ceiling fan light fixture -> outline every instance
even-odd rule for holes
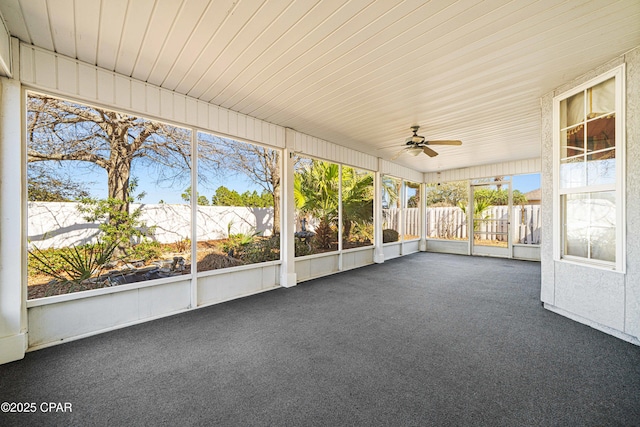
[[[408,154],[415,157],[416,156],[417,156],[424,151],[423,150],[422,147],[416,146],[415,146],[406,150]]]

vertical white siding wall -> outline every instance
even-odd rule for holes
[[[542,165],[541,158],[534,158],[500,163],[477,166],[465,168],[446,170],[439,173],[435,172],[424,173],[424,182],[428,183],[458,181],[462,180],[501,176],[506,176],[520,174],[540,173]]]
[[[92,66],[73,59],[25,44],[20,45],[20,59],[21,63],[20,76],[22,83],[36,89],[41,89],[64,96],[70,96],[100,105],[130,112],[144,116],[196,127],[222,134],[283,148],[285,144],[285,128],[226,109],[146,83]]]
[[[317,138],[295,131],[293,131],[293,147],[288,147],[294,151],[294,152],[313,157],[334,162],[338,162],[347,165],[372,171],[376,171],[378,166],[376,157],[345,147]]]
[[[424,174],[403,166],[385,160],[381,160],[380,165],[380,173],[384,175],[388,175],[418,183],[422,183]]]

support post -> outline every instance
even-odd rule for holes
[[[426,204],[427,194],[426,183],[420,183],[420,202],[419,206],[420,224],[420,234],[419,251],[423,252],[427,252],[427,243],[426,236],[427,238],[426,213]]]
[[[382,214],[382,182],[381,167],[382,159],[378,159],[378,169],[374,175],[374,251],[374,255],[373,259],[375,263],[384,263],[385,257],[383,247],[383,236],[382,229],[383,225]]]
[[[285,138],[285,148],[283,153],[281,189],[282,193],[281,202],[281,256],[280,285],[283,287],[294,287],[297,283],[297,277],[295,271],[295,244],[294,240],[295,226],[294,178],[294,151],[295,131],[292,129],[286,129]]]
[[[23,222],[22,223],[23,209],[26,204],[23,197],[23,185],[24,173],[22,169],[21,104],[21,92],[19,80],[0,78],[0,364],[23,359],[27,345],[26,295],[26,282],[22,279],[26,272],[26,253],[22,236]]]

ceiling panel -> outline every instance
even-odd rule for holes
[[[463,139],[462,147],[435,147],[440,154],[436,158],[401,156],[396,162],[425,172],[540,156],[540,96],[640,44],[640,0],[601,1],[441,0],[349,0],[286,0],[275,2],[259,0],[0,0],[0,10],[12,34],[25,42],[268,121],[387,159],[397,152],[415,123],[428,139]]]
[[[276,47],[286,45],[279,40],[285,38],[294,25],[303,20],[319,3],[292,1],[286,9],[275,19],[271,22],[269,27],[258,37],[251,41],[251,44],[243,54],[235,57],[234,62],[224,69],[215,74],[213,83],[209,86],[219,87],[211,101],[217,105],[224,105],[229,93],[234,93],[249,80],[254,77],[264,64],[278,55]]]
[[[186,93],[198,80],[205,77],[204,71],[215,59],[208,55],[203,55],[205,49],[210,45],[215,43],[216,36],[221,30],[222,24],[229,15],[220,11],[232,11],[235,3],[233,0],[221,0],[214,3],[210,3],[196,29],[186,45],[177,61],[173,64],[171,70],[165,80],[164,84],[168,89]]]
[[[154,7],[154,0],[137,0],[128,4],[120,46],[116,58],[116,63],[115,68],[121,73],[130,76],[137,59],[140,48],[146,34],[148,25],[135,25],[140,22],[148,23]]]
[[[101,2],[101,19],[98,39],[97,60],[97,65],[108,70],[114,70],[118,53],[123,42],[124,27],[126,15],[128,7],[128,0],[110,0]]]
[[[57,24],[52,30],[53,43],[57,51],[66,56],[76,58],[75,32],[74,5],[74,0],[49,0],[48,9],[51,21]]]
[[[142,81],[148,81],[151,72],[159,60],[166,61],[161,53],[166,42],[170,35],[176,17],[180,14],[183,7],[183,1],[173,0],[155,0],[153,13],[151,15],[149,20],[146,24],[147,29],[145,37],[142,43],[138,47],[138,52],[134,67],[131,76]]]
[[[49,24],[49,15],[46,0],[33,0],[26,2],[21,2],[19,6],[21,10],[27,29],[29,36],[28,38],[32,43],[45,49],[54,50],[52,34],[52,30]],[[13,35],[12,22],[8,20],[9,30]]]
[[[92,64],[97,64],[98,41],[101,13],[100,15],[101,6],[99,2],[74,2],[74,10],[75,40],[77,58],[85,62]]]
[[[266,83],[280,78],[280,72],[288,67],[294,59],[298,57],[306,50],[306,46],[312,45],[312,39],[322,38],[323,34],[318,35],[316,29],[330,17],[341,11],[341,7],[345,5],[342,1],[330,0],[311,7],[311,3],[308,11],[299,21],[291,22],[291,26],[277,42],[270,46],[268,51],[255,57],[260,61],[240,76],[234,76],[233,90],[227,92],[226,97],[220,97],[220,105],[230,109],[230,105],[238,111],[242,111],[242,105],[238,105],[239,102],[252,102],[247,96],[252,92],[252,88],[260,87],[267,88]]]
[[[207,51],[199,59],[197,65],[201,65],[202,73],[197,69],[188,77],[183,80],[185,88],[189,87],[189,92],[194,93],[197,97],[207,100],[212,97],[207,93],[213,90],[219,90],[215,83],[218,76],[240,56],[243,56],[253,40],[259,37],[269,24],[280,15],[287,6],[286,2],[279,2],[277,6],[256,1],[252,3],[240,3],[237,10],[233,13],[221,24],[213,43],[209,45]],[[194,87],[191,81],[198,82]],[[245,16],[251,16],[245,21]],[[193,80],[193,76],[198,77]]]
[[[188,61],[184,64],[189,66],[189,62],[193,62],[194,58],[190,58],[186,60],[180,58],[182,52],[193,50],[190,45],[191,40],[195,40],[196,44],[201,38],[208,39],[208,33],[203,37],[199,37],[198,30],[207,26],[207,23],[202,21],[202,18],[210,4],[209,0],[189,0],[183,2],[182,7],[176,15],[174,20],[168,28],[158,29],[158,35],[166,34],[165,42],[146,81],[160,86],[164,81],[171,68],[178,61]],[[166,15],[166,12],[158,10],[157,13]],[[152,33],[151,37],[155,37]]]

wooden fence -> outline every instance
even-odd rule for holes
[[[433,238],[455,240],[464,240],[468,239],[467,217],[463,210],[457,207],[435,207],[426,209],[426,237]],[[541,224],[541,205],[525,205],[523,206],[513,206],[511,221],[512,242],[523,244],[540,244],[541,240],[540,228]],[[474,230],[475,237],[484,240],[506,240],[506,235],[501,233],[508,231],[508,206],[491,206],[484,211]],[[419,208],[402,209],[405,235],[420,236],[420,223]],[[383,228],[399,230],[400,209],[396,208],[383,209]]]
[[[402,210],[404,229],[404,236],[411,236],[420,237],[420,208],[409,208],[403,209],[395,208],[383,209],[383,229],[392,229],[398,231],[399,229],[399,222],[400,216],[399,214]]]

